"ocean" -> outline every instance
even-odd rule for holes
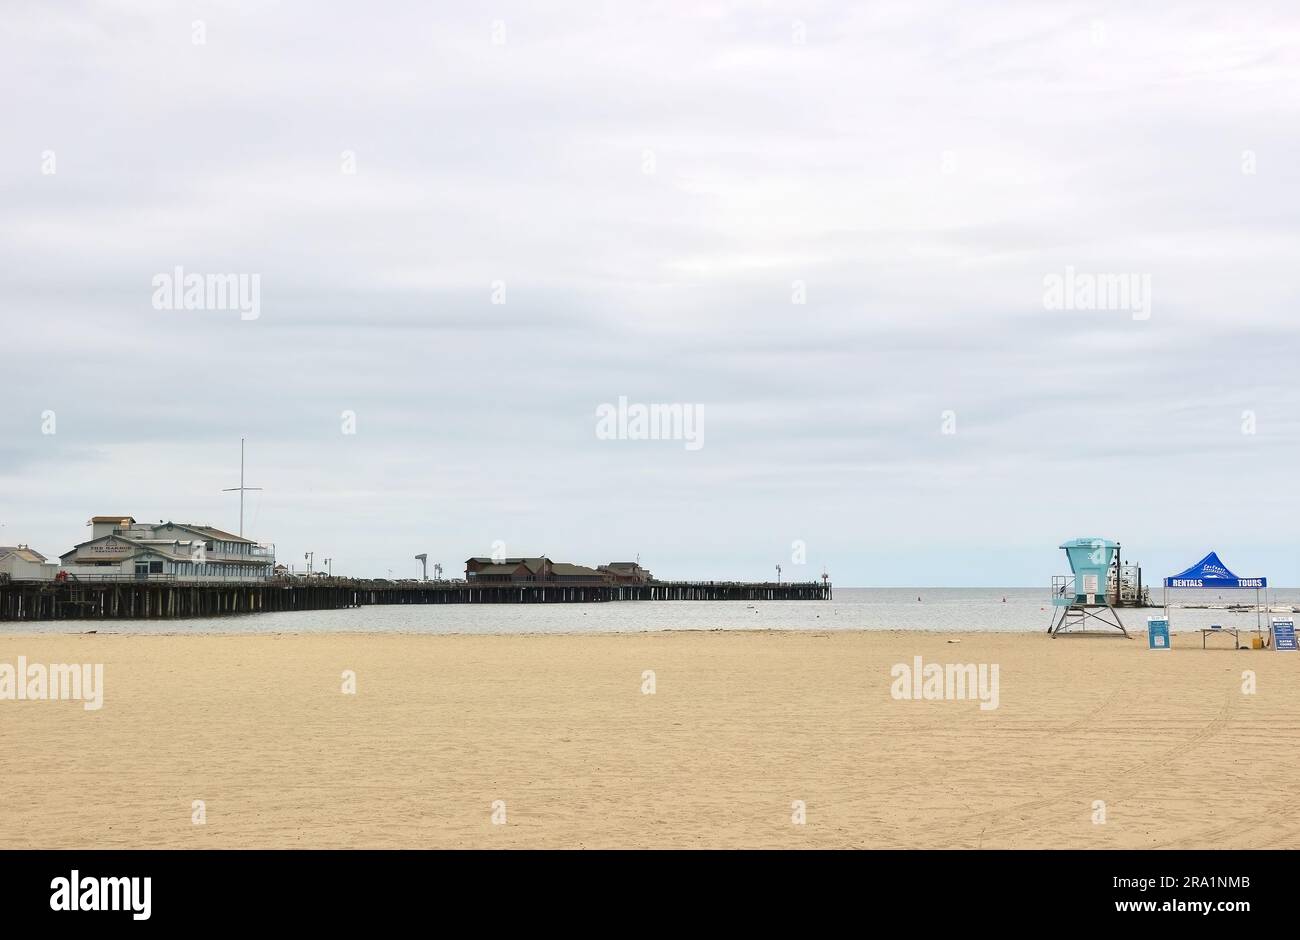
[[[0,624],[0,634],[85,632],[151,634],[205,633],[252,634],[332,632],[441,634],[624,633],[667,630],[891,630],[1045,632],[1053,615],[1048,588],[835,588],[833,600],[756,602],[682,601],[514,605],[395,605],[332,610],[241,615],[201,619],[141,620],[72,620]],[[1171,629],[1176,632],[1218,625],[1254,629],[1256,613],[1170,606]],[[1255,591],[1184,591],[1171,592],[1171,605],[1253,604]],[[1118,614],[1131,633],[1144,633],[1146,617],[1160,615],[1160,609],[1121,609]],[[1277,606],[1300,606],[1300,589],[1268,589],[1268,603]],[[1270,614],[1264,613],[1259,620],[1266,628]]]

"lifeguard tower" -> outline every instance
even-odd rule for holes
[[[1127,632],[1112,605],[1108,593],[1108,580],[1111,568],[1116,564],[1119,547],[1117,542],[1099,538],[1077,538],[1064,542],[1060,547],[1066,552],[1073,574],[1054,576],[1052,582],[1052,603],[1060,612],[1054,615],[1047,632],[1054,637],[1063,633],[1113,635],[1114,630],[1127,637]],[[1104,629],[1088,630],[1090,619]]]

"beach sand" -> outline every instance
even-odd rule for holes
[[[1148,652],[1142,639],[879,632],[677,632],[627,635],[424,636],[410,635],[0,635],[0,662],[104,663],[104,705],[96,712],[69,701],[0,701],[0,847],[1300,847],[1300,824],[1290,796],[1300,774],[1300,657],[1265,651],[1200,650],[1200,635],[1177,635],[1171,652]],[[999,708],[981,711],[977,701],[910,701],[891,698],[891,665],[923,661],[999,665]],[[343,670],[356,671],[356,695],[342,694]],[[1257,692],[1243,694],[1243,670],[1256,672]],[[205,801],[206,824],[191,822],[195,799]],[[492,823],[493,801],[504,801],[505,825]],[[655,694],[642,694],[644,671],[654,670]],[[794,800],[806,805],[806,824],[793,824]],[[1105,801],[1105,822],[1096,823],[1094,801]]]

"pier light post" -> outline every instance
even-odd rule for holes
[[[327,566],[328,576],[332,578],[332,558],[325,558],[324,562]]]
[[[777,584],[779,585],[781,582],[781,576],[782,568],[780,564],[776,564],[775,568],[777,575]]]
[[[307,572],[310,576],[312,572],[312,567],[314,559],[314,552],[307,552],[303,555],[306,562],[307,560]]]

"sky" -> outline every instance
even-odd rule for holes
[[[536,555],[589,564],[636,558],[661,578],[830,578],[838,585],[1040,585],[1067,568],[1059,543],[1080,535],[1117,539],[1151,582],[1215,550],[1240,575],[1299,585],[1300,430],[1300,12],[1291,3],[428,3],[162,2],[29,3],[7,2],[0,44],[0,375],[0,544],[26,543],[53,558],[85,539],[92,514],[239,527],[239,439],[247,439],[247,532],[296,567],[331,556],[336,575],[416,577],[421,551],[457,575],[470,555]],[[599,423],[622,399],[627,407],[674,406],[693,423],[647,440],[635,421]],[[184,279],[233,275],[257,307],[197,290],[191,303],[168,303],[178,267]]]

